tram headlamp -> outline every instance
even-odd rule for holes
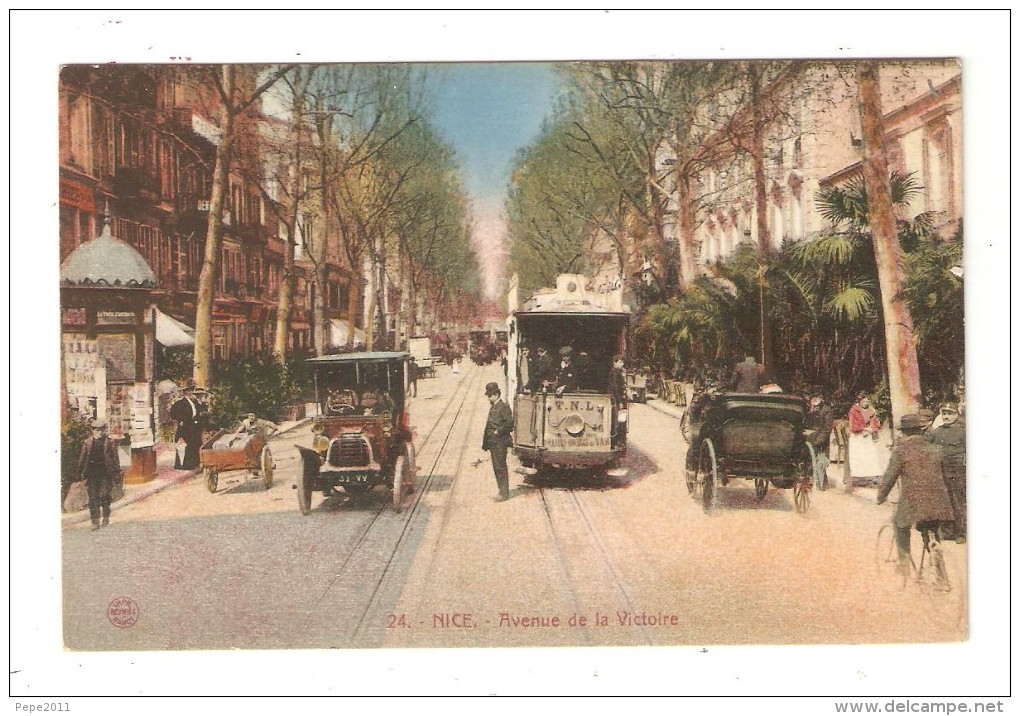
[[[577,437],[582,434],[585,428],[585,424],[583,418],[577,414],[572,414],[565,419],[563,424],[566,432],[573,437]]]
[[[617,418],[618,423],[626,423],[628,420],[628,410],[619,410]]]

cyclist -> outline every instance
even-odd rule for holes
[[[900,498],[893,521],[896,531],[899,573],[905,576],[910,572],[909,557],[910,530],[913,525],[922,533],[925,549],[929,551],[939,540],[939,526],[954,519],[954,513],[947,486],[943,477],[939,450],[924,440],[922,434],[925,424],[921,416],[912,414],[901,417],[899,428],[903,436],[894,447],[878,492],[877,503],[883,504],[898,479],[901,483]]]

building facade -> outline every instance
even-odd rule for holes
[[[199,66],[64,66],[59,79],[60,143],[59,229],[61,262],[82,243],[98,235],[108,206],[113,234],[135,248],[151,266],[156,278],[154,299],[161,311],[186,324],[194,327],[198,286],[205,250],[215,153],[221,134],[215,122],[220,102],[211,76],[213,69]],[[267,120],[253,108],[237,117],[224,218],[224,233],[214,297],[212,336],[214,359],[233,359],[271,352],[276,328],[276,313],[284,272],[286,243],[261,156],[269,151],[259,127]],[[329,267],[330,285],[320,293],[307,266],[295,265],[296,289],[288,346],[296,351],[312,348],[311,303],[322,292],[341,311],[342,277],[351,278],[335,258]],[[238,71],[237,80],[241,92],[255,89],[255,71]]]
[[[814,205],[819,189],[834,186],[860,174],[864,150],[858,105],[856,78],[850,67],[821,63],[798,63],[778,75],[763,93],[771,122],[764,131],[768,236],[771,248],[817,236],[827,228],[827,222]],[[938,229],[946,236],[953,234],[962,216],[962,128],[960,64],[955,60],[892,62],[880,66],[886,150],[891,170],[913,175],[922,188],[907,207],[897,207],[900,219],[911,219],[923,212],[934,212]],[[698,178],[696,232],[700,263],[705,266],[727,257],[744,240],[759,245],[753,164],[746,152],[717,151]]]

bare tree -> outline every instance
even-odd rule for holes
[[[220,255],[222,246],[224,199],[227,192],[236,119],[252,106],[262,94],[290,70],[290,66],[282,67],[270,72],[267,78],[252,91],[239,97],[236,85],[236,66],[224,65],[210,74],[220,99],[219,118],[221,136],[216,152],[210,201],[210,210],[203,263],[199,278],[199,284],[196,302],[196,328],[194,355],[194,379],[200,386],[209,386],[212,381],[212,314],[215,284],[218,276]],[[246,68],[252,72],[256,68]]]

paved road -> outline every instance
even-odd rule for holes
[[[891,508],[836,490],[816,493],[807,515],[794,512],[791,492],[773,490],[758,504],[751,483],[736,482],[721,491],[721,507],[709,516],[687,495],[682,476],[684,449],[675,418],[646,406],[633,406],[628,478],[598,483],[550,479],[529,484],[511,474],[512,500],[493,503],[496,486],[479,438],[487,407],[481,388],[499,369],[469,367],[457,377],[442,367],[437,378],[422,380],[412,406],[417,432],[419,483],[400,514],[389,508],[389,492],[379,487],[364,502],[314,495],[312,515],[300,516],[293,486],[299,463],[292,444],[310,444],[307,427],[272,443],[278,478],[271,490],[242,473],[222,474],[216,495],[197,478],[117,511],[111,526],[94,534],[82,525],[64,531],[65,643],[73,649],[172,649],[595,645],[874,643],[956,640],[966,637],[959,599],[935,599],[876,571],[874,554],[877,531],[891,517]],[[124,596],[137,608],[130,626],[109,606]],[[955,566],[963,571],[964,546],[946,545]]]

